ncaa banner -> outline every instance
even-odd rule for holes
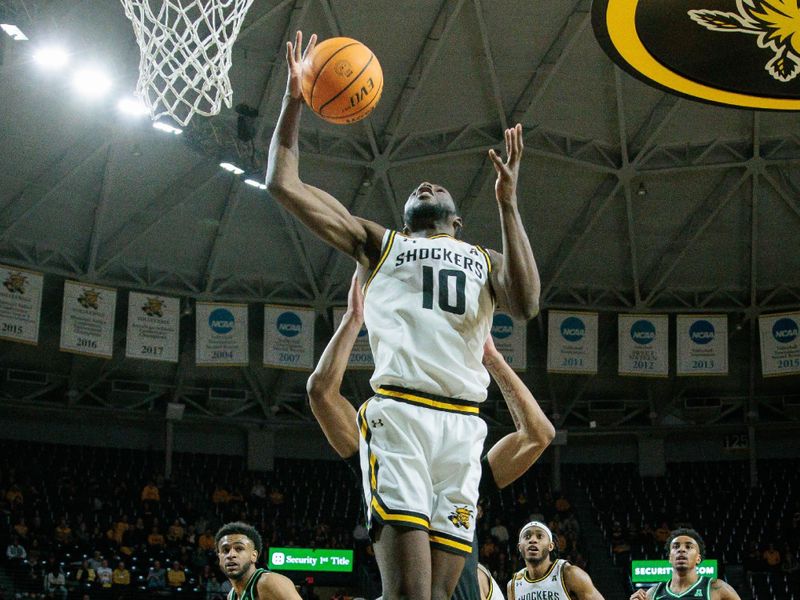
[[[654,377],[668,377],[668,315],[654,315],[620,314],[618,318],[618,342],[619,362],[618,371],[620,375]]]
[[[505,313],[497,312],[494,315],[491,332],[497,350],[501,353],[508,364],[516,371],[525,371],[527,358],[526,349],[526,338],[527,326],[526,322],[517,320]]]
[[[116,290],[94,285],[86,285],[72,281],[65,281],[61,328],[60,349],[62,351],[104,358],[112,358],[116,299]]]
[[[759,316],[762,374],[765,377],[800,374],[800,312],[794,312]]]
[[[196,307],[196,365],[201,366],[245,366],[249,363],[248,346],[248,307],[244,304],[228,304],[197,302]]]
[[[151,294],[130,292],[129,296],[126,347],[126,357],[177,363],[178,359],[180,304],[179,299]]]
[[[374,364],[373,357],[369,343],[369,338],[366,326],[362,324],[362,327],[354,344],[348,362],[348,368],[353,369],[374,369]],[[334,329],[338,329],[346,311],[346,307],[333,307],[333,319]]]
[[[721,315],[678,315],[676,320],[677,356],[677,376],[714,375],[728,375],[728,341],[727,316]]]
[[[43,282],[42,274],[30,271],[0,265],[0,279],[2,283],[0,290],[0,339],[33,344],[37,344],[38,340]]]
[[[548,342],[547,371],[555,373],[586,374],[597,374],[598,320],[598,313],[579,312],[566,312],[551,310],[548,314]]]
[[[274,305],[264,305],[264,317],[263,362],[264,366],[288,369],[312,370],[314,358],[314,325],[316,314],[313,309]]]

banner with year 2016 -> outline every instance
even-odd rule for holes
[[[548,313],[548,342],[547,371],[555,373],[584,374],[594,374],[598,373],[597,360],[598,334],[598,313],[578,312],[567,312],[551,310]]]
[[[178,359],[180,304],[179,299],[152,294],[130,292],[129,296],[126,347],[126,357],[177,363]]]
[[[248,334],[248,306],[244,304],[230,304],[197,302],[196,307],[196,365],[201,366],[223,366],[227,367],[248,365],[249,359]]]
[[[112,359],[116,301],[116,290],[94,285],[86,285],[72,281],[65,281],[61,327],[60,350],[62,351]]]
[[[369,341],[368,331],[366,327],[363,323],[358,335],[353,345],[348,361],[348,368],[353,369],[374,369],[374,362]],[[333,307],[333,320],[334,330],[338,329],[346,311],[346,307]]]
[[[314,350],[314,325],[316,314],[314,309],[275,305],[264,305],[264,316],[263,361],[264,366],[288,369],[307,370],[313,370]]]
[[[496,348],[503,356],[508,364],[516,371],[525,371],[527,356],[526,348],[527,328],[526,322],[517,320],[504,312],[495,312],[493,319],[491,333]]]
[[[765,315],[759,317],[762,374],[765,377],[800,374],[800,312]]]
[[[43,278],[42,274],[30,271],[0,265],[0,280],[2,284],[0,291],[0,339],[32,344],[37,345],[40,319]]]
[[[668,315],[651,315],[619,314],[618,319],[618,371],[620,375],[653,377],[668,377]]]
[[[678,315],[676,320],[677,358],[677,366],[676,371],[678,376],[723,375],[728,374],[728,344],[727,315]]]

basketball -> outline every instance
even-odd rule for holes
[[[302,91],[306,104],[319,116],[326,121],[337,124],[347,124],[356,122],[368,116],[377,104],[381,96],[383,85],[383,73],[378,60],[371,50],[359,41],[344,37],[335,37],[320,42],[304,60]]]

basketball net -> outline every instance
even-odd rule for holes
[[[127,17],[131,20],[140,50],[139,77],[135,95],[142,100],[154,120],[167,114],[184,127],[195,114],[210,116],[220,113],[223,101],[229,109],[232,104],[232,91],[228,74],[231,64],[232,47],[238,35],[245,15],[254,0],[121,0]]]

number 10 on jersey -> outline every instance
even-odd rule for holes
[[[429,266],[423,266],[423,308],[433,309],[435,289],[438,285],[438,305],[441,310],[462,316],[465,312],[465,295],[466,275],[462,270],[448,269],[439,269],[437,278],[434,277],[434,268]]]

